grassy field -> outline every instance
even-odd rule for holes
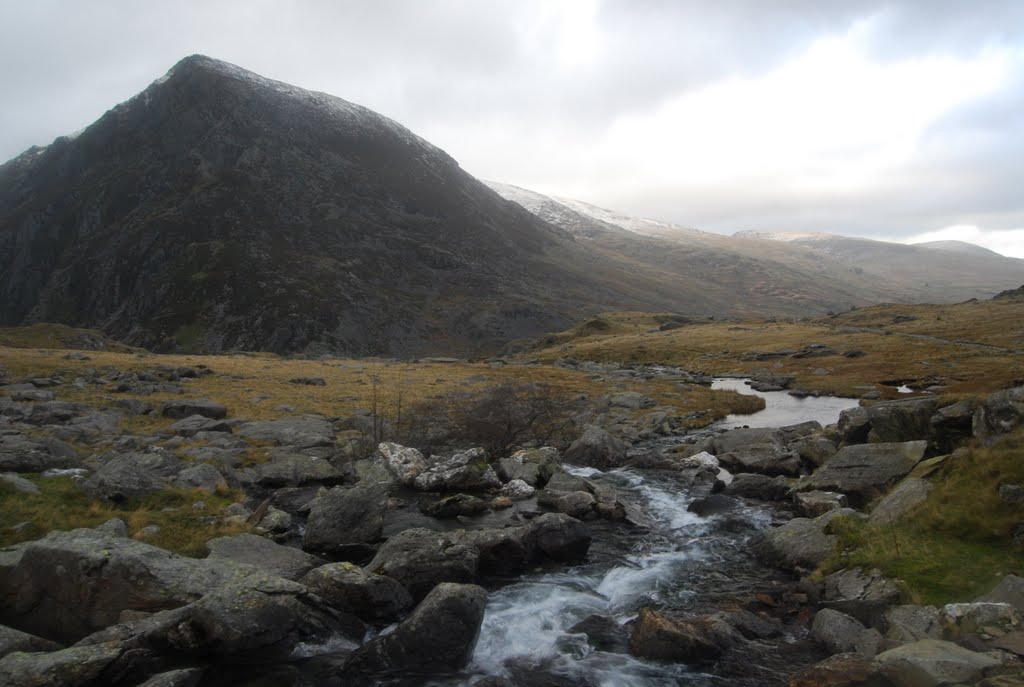
[[[948,306],[877,306],[839,315],[800,321],[689,321],[665,332],[659,329],[674,316],[643,313],[606,313],[567,331],[542,339],[531,353],[546,362],[565,357],[587,360],[669,364],[708,374],[795,376],[798,387],[853,397],[875,387],[886,397],[893,397],[900,382],[922,387],[940,385],[949,396],[966,396],[993,391],[1024,382],[1024,303],[1015,300],[975,302]],[[821,344],[833,353],[819,356],[791,357],[811,344]]]

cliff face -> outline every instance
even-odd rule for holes
[[[9,324],[43,320],[97,327],[118,338],[145,346],[216,351],[235,348],[283,351],[328,349],[358,353],[440,348],[472,349],[547,330],[572,316],[545,289],[543,253],[573,243],[568,236],[501,198],[460,169],[455,160],[394,122],[344,100],[271,81],[222,62],[199,56],[187,58],[139,95],[113,109],[75,138],[60,138],[47,148],[33,148],[0,169],[0,321]]]

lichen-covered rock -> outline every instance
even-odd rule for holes
[[[920,397],[916,398],[878,402],[867,409],[868,420],[872,426],[867,439],[872,442],[904,442],[918,440],[928,440],[932,433],[931,419],[937,408],[938,400],[932,397]]]
[[[886,610],[905,601],[905,593],[895,582],[884,576],[877,570],[866,571],[859,568],[854,568],[836,572],[825,578],[823,594],[823,606],[851,615],[867,626],[878,628],[884,627],[884,615]]]
[[[51,652],[35,653],[13,652],[0,659],[0,685],[7,687],[88,687],[95,684],[102,684],[101,676],[123,654],[123,649],[116,645],[93,645],[72,647]]]
[[[899,605],[885,610],[884,617],[885,638],[901,642],[912,642],[924,639],[942,639],[942,627],[939,610],[933,606]]]
[[[343,551],[352,545],[363,545],[372,543],[380,539],[383,529],[383,518],[386,507],[386,493],[377,485],[364,480],[349,488],[337,486],[314,501],[308,518],[302,544],[304,549],[314,551]]]
[[[400,583],[391,577],[368,572],[350,563],[343,562],[324,565],[309,572],[299,581],[335,608],[352,614],[366,621],[386,621],[394,619],[413,605],[412,596]]]
[[[987,397],[975,410],[972,422],[974,436],[986,442],[990,442],[997,437],[1008,433],[1020,425],[1024,419],[1024,387],[1018,387],[994,393]]]
[[[470,583],[476,581],[479,553],[476,547],[458,542],[449,535],[422,528],[410,528],[395,535],[382,545],[373,559],[365,568],[369,572],[390,577],[397,581],[411,593],[414,599],[421,600],[437,585],[444,582]]]
[[[427,464],[421,452],[416,449],[389,442],[383,442],[378,445],[376,455],[377,459],[383,462],[389,473],[402,485],[411,487],[418,476],[426,470]]]
[[[415,488],[424,491],[481,491],[500,488],[502,485],[494,471],[487,463],[486,451],[481,448],[474,448],[455,454],[449,458],[428,464],[427,468],[415,477],[413,484]]]
[[[146,451],[117,455],[108,460],[81,485],[84,490],[91,497],[119,503],[144,496],[168,488],[176,477],[187,465],[168,450],[154,447]]]
[[[605,430],[595,425],[587,425],[580,437],[573,442],[563,455],[563,459],[567,463],[605,469],[623,466],[626,459],[626,446],[624,442],[612,436]]]
[[[226,417],[228,413],[227,408],[222,404],[209,400],[175,400],[164,403],[161,409],[162,416],[169,418],[183,419],[194,415],[198,415],[215,420],[220,420]]]
[[[803,518],[795,518],[780,526],[757,533],[750,539],[748,545],[759,558],[787,569],[798,571],[809,571],[814,569],[832,553],[836,540],[834,535],[826,534],[826,527],[835,517],[846,516],[857,517],[857,512],[850,509],[838,509],[826,513],[813,519]]]
[[[239,435],[248,439],[267,441],[296,450],[333,446],[335,439],[334,426],[325,418],[318,415],[301,415],[267,421],[251,422],[241,425],[238,431]]]
[[[881,443],[846,446],[833,456],[811,475],[801,480],[795,489],[799,491],[819,490],[840,492],[846,494],[854,506],[860,507],[882,494],[892,485],[909,473],[923,457],[927,444],[926,440],[901,443]]]
[[[855,653],[869,657],[874,657],[883,638],[877,630],[868,628],[851,616],[826,608],[816,613],[810,632],[811,638],[820,643],[832,654]]]
[[[311,570],[323,564],[322,559],[297,549],[281,545],[258,535],[244,533],[228,537],[221,537],[210,540],[207,544],[211,559],[225,559],[254,566],[288,580],[297,580]]]
[[[938,687],[946,685],[973,684],[984,677],[986,672],[1000,666],[1000,661],[986,654],[971,651],[951,642],[927,639],[888,650],[875,657],[873,666],[896,687]]]
[[[787,687],[892,687],[892,683],[885,679],[869,657],[851,653],[845,653],[832,656],[812,666],[800,670],[791,676]]]

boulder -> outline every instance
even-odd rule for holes
[[[364,480],[349,488],[337,486],[315,500],[309,514],[301,546],[307,550],[342,553],[355,546],[370,544],[380,539],[383,529],[383,519],[386,507],[386,493],[380,486]]]
[[[464,494],[455,494],[443,498],[437,501],[421,507],[422,512],[435,518],[448,519],[463,516],[478,515],[489,510],[489,502],[478,497]]]
[[[996,587],[990,592],[979,597],[977,601],[1001,603],[1007,603],[1014,607],[1018,612],[1024,614],[1024,578],[1009,574],[1004,576]]]
[[[519,462],[515,456],[502,459],[497,463],[496,472],[500,479],[506,482],[520,481],[532,487],[536,487],[541,480],[541,464],[534,462]]]
[[[796,487],[796,491],[824,490],[845,493],[855,507],[861,507],[881,494],[893,484],[910,472],[923,457],[927,444],[924,440],[901,443],[881,443],[847,446],[842,449],[811,475],[802,479]]]
[[[252,534],[244,533],[239,535],[211,539],[206,545],[212,559],[227,559],[235,562],[253,565],[270,573],[288,580],[297,580],[311,570],[324,563],[321,559],[297,549],[280,545],[264,537]]]
[[[597,502],[593,495],[587,491],[562,491],[551,489],[545,489],[538,493],[537,501],[538,505],[545,507],[581,520],[596,515],[595,510]]]
[[[536,492],[535,488],[525,481],[517,478],[509,481],[504,485],[500,491],[501,496],[506,496],[515,500],[519,500],[532,497]]]
[[[374,639],[353,652],[344,667],[344,672],[377,674],[398,673],[428,673],[459,670],[469,662],[476,644],[483,618],[487,595],[483,588],[473,585],[442,583],[435,587],[416,608],[411,615],[392,632]]]
[[[864,571],[858,567],[837,572],[825,577],[822,606],[851,615],[868,627],[884,628],[884,614],[891,607],[905,602],[905,594],[896,583],[885,577],[878,570]]]
[[[473,448],[456,454],[449,458],[435,461],[433,459],[426,469],[415,477],[413,485],[416,489],[424,491],[481,491],[500,488],[502,485],[494,471],[487,463],[487,454],[483,448]]]
[[[730,496],[722,494],[712,494],[706,497],[696,499],[688,505],[687,511],[694,513],[702,517],[706,517],[734,510],[741,505],[738,500]]]
[[[837,423],[837,433],[842,443],[849,445],[854,444],[860,444],[866,442],[871,428],[867,409],[859,406],[841,411]]]
[[[874,662],[876,669],[896,687],[938,687],[944,685],[973,684],[983,678],[986,672],[1000,666],[1000,661],[988,655],[968,650],[950,642],[932,639],[925,639],[888,650],[875,657]]]
[[[806,517],[814,518],[830,511],[847,507],[848,503],[845,495],[837,492],[816,491],[794,493],[794,502],[800,512]]]
[[[196,414],[185,418],[171,425],[168,430],[180,436],[187,437],[193,437],[200,432],[217,432],[230,433],[233,431],[230,424],[222,420],[215,420]]]
[[[227,481],[218,469],[207,463],[200,463],[185,468],[178,473],[172,482],[172,486],[187,489],[197,489],[211,493],[228,489]]]
[[[789,498],[790,484],[787,478],[782,476],[776,477],[771,477],[764,475],[748,473],[741,473],[734,476],[732,481],[725,487],[724,493],[731,496],[756,499],[766,501],[781,501]]]
[[[573,442],[563,456],[563,460],[567,463],[598,468],[602,470],[622,466],[626,460],[626,446],[624,442],[612,436],[603,429],[595,425],[587,425],[580,437]]]
[[[224,419],[228,413],[227,408],[222,404],[209,400],[175,400],[164,403],[161,409],[161,413],[165,418],[182,419],[195,415],[197,415],[216,420]]]
[[[618,653],[624,653],[628,652],[629,636],[628,629],[614,618],[606,615],[593,614],[588,616],[567,630],[572,634],[582,634],[586,636],[589,644],[594,650]]]
[[[629,651],[633,656],[658,660],[680,662],[699,662],[712,660],[723,654],[723,648],[717,643],[707,623],[696,621],[677,621],[662,615],[649,608],[642,608],[636,621],[629,642]]]
[[[418,476],[426,470],[427,464],[422,454],[417,449],[402,446],[398,444],[387,442],[383,442],[378,445],[375,457],[384,464],[389,473],[403,486],[411,487]]]
[[[826,608],[816,613],[811,629],[810,636],[832,654],[855,653],[871,658],[877,653],[879,645],[882,641],[882,636],[877,630],[868,628],[851,616]]]
[[[923,639],[940,639],[942,635],[942,626],[939,611],[935,606],[897,605],[885,611],[884,617],[885,638],[903,643],[913,642]]]
[[[414,599],[421,600],[437,585],[444,582],[470,583],[476,579],[480,554],[476,546],[458,541],[449,535],[422,528],[410,528],[392,537],[380,547],[376,555],[366,567],[366,571],[379,575],[385,575],[397,581],[410,592]]]
[[[183,669],[173,670],[160,673],[151,677],[147,680],[137,687],[197,687],[202,677],[202,670],[197,668],[185,668]]]
[[[801,468],[801,461],[799,456],[795,451],[790,451],[775,443],[748,444],[728,452],[716,454],[721,465],[733,472],[752,473],[758,473],[768,475],[784,475],[795,476],[800,474]]]
[[[14,652],[24,652],[28,653],[56,651],[62,648],[59,644],[0,624],[0,658]]]
[[[972,436],[973,415],[977,404],[974,400],[963,400],[951,404],[937,410],[932,416],[930,420],[933,443],[939,452],[949,453]]]
[[[311,483],[338,484],[347,480],[350,476],[349,472],[334,465],[325,459],[299,453],[283,453],[275,451],[269,461],[253,467],[253,482],[261,487],[276,488],[288,486],[293,487]]]
[[[0,434],[0,471],[19,473],[40,473],[50,469],[65,469],[78,466],[80,462],[77,452],[70,446],[62,441],[52,438],[30,438],[20,434]]]
[[[231,561],[187,558],[119,535],[88,529],[54,531],[41,540],[19,544],[0,552],[0,623],[59,642],[72,642],[117,622],[122,610],[150,612],[177,607],[194,601],[229,578],[239,574],[239,566]]]
[[[992,632],[1001,635],[1020,629],[1021,616],[1015,608],[1007,603],[981,602],[947,604],[941,609],[940,616],[946,638],[957,639],[972,634]]]
[[[987,443],[991,443],[994,439],[1011,431],[1022,423],[1024,416],[1024,387],[1018,387],[994,393],[986,398],[975,410],[972,420],[972,428],[974,436]]]
[[[878,502],[871,512],[869,522],[873,524],[889,524],[898,521],[907,513],[915,507],[925,502],[932,488],[932,483],[925,479],[914,477],[907,477]]]
[[[361,619],[370,622],[391,621],[413,606],[412,596],[400,583],[393,578],[368,572],[350,563],[343,562],[324,565],[309,572],[299,581],[336,609],[352,614]]]
[[[878,670],[869,657],[857,654],[847,653],[832,656],[814,665],[800,670],[791,676],[787,687],[892,687],[891,683],[879,674]]]
[[[273,420],[247,423],[240,426],[238,432],[244,438],[270,442],[277,445],[290,447],[297,450],[319,447],[329,447],[334,445],[335,437],[334,426],[325,418],[318,415],[303,415]]]
[[[578,491],[589,492],[593,492],[593,485],[587,480],[563,471],[558,471],[551,476],[548,481],[545,488],[552,491],[567,492]]]
[[[124,649],[115,644],[110,646],[98,645],[72,647],[49,652],[37,653],[13,652],[0,659],[0,683],[6,687],[86,687],[105,683],[102,677],[109,667],[122,656]]]
[[[90,497],[118,503],[137,498],[168,488],[175,477],[185,468],[186,464],[169,451],[155,446],[146,451],[117,455],[107,461],[81,485],[83,489]]]
[[[32,404],[28,413],[23,419],[25,423],[37,426],[56,425],[65,423],[89,410],[89,406],[83,404],[55,401],[49,401]]]
[[[790,570],[799,571],[812,571],[832,553],[836,540],[835,536],[826,534],[826,527],[835,517],[846,516],[858,516],[857,512],[850,509],[838,509],[826,513],[813,519],[803,518],[796,518],[778,527],[758,532],[749,539],[748,545],[753,553],[762,560]]]
[[[631,391],[613,393],[608,395],[608,405],[612,407],[623,408],[635,410],[652,407],[657,404],[654,400],[638,392]]]
[[[4,473],[0,475],[0,482],[12,487],[17,491],[27,494],[36,494],[40,493],[39,487],[33,482],[14,473]]]
[[[838,448],[835,442],[824,436],[815,434],[798,438],[789,444],[789,449],[794,452],[805,462],[815,466],[819,466],[836,453]]]
[[[932,433],[931,419],[938,407],[938,401],[933,397],[920,397],[915,398],[878,402],[866,409],[871,427],[868,437],[869,442],[887,443],[928,440]]]

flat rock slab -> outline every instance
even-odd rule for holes
[[[880,654],[875,658],[874,663],[878,670],[897,687],[938,687],[946,685],[973,684],[984,677],[985,672],[1001,665],[1000,661],[988,655],[971,651],[950,642],[928,639],[894,648]]]
[[[161,410],[163,416],[175,419],[183,419],[195,415],[199,415],[216,420],[224,419],[228,413],[227,408],[222,404],[206,399],[199,400],[175,400],[164,403]]]
[[[825,533],[825,528],[833,518],[841,516],[857,516],[857,512],[850,509],[837,509],[826,513],[813,519],[803,518],[795,518],[782,526],[760,532],[751,537],[749,545],[754,554],[763,560],[793,571],[813,570],[831,554],[835,545],[836,537]]]
[[[211,540],[207,544],[211,559],[224,559],[252,565],[289,580],[297,580],[311,570],[324,564],[320,558],[297,549],[278,544],[264,537],[247,533],[229,537],[222,537]]]
[[[932,489],[932,483],[927,480],[917,477],[907,477],[885,496],[879,502],[872,511],[868,520],[873,524],[888,524],[898,521],[913,508],[925,502]]]
[[[909,473],[922,458],[927,447],[926,440],[900,443],[861,444],[844,447],[811,475],[800,482],[797,487],[797,491],[819,490],[840,492],[846,494],[854,506],[860,507],[882,494],[893,484]]]
[[[272,442],[278,445],[294,447],[300,449],[327,446],[333,446],[335,439],[334,426],[324,418],[316,415],[303,415],[274,420],[247,423],[241,426],[238,433],[244,438]]]

